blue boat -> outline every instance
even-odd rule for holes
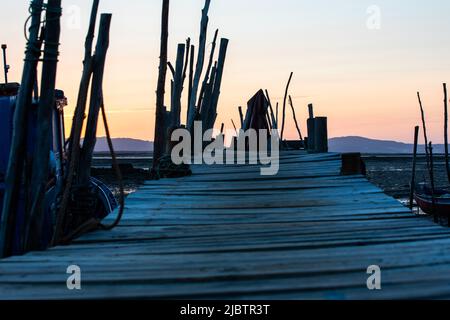
[[[62,185],[64,181],[64,167],[66,164],[64,159],[66,140],[64,132],[64,108],[68,103],[63,91],[56,90],[55,94],[56,100],[55,107],[53,111],[52,134],[50,161],[51,174],[48,179],[45,201],[45,205],[46,209],[43,230],[43,237],[40,241],[39,247],[44,248],[48,247],[53,235],[54,226],[56,218],[54,209],[56,204],[58,185]],[[13,120],[15,105],[19,89],[19,84],[15,83],[9,83],[5,84],[0,84],[0,220],[2,215],[3,199],[6,186],[5,179],[7,171],[13,131]],[[82,212],[84,207],[80,206],[80,214],[86,214],[91,216],[80,217],[79,222],[83,219],[96,218],[100,220],[104,218],[114,210],[118,205],[116,200],[110,189],[103,183],[97,179],[91,177],[90,193],[96,196],[94,209],[90,208],[87,213]],[[27,158],[32,160],[34,148],[33,144],[37,125],[37,113],[38,99],[34,99],[30,107],[28,114]],[[17,215],[13,248],[13,254],[20,254],[20,240],[22,235],[23,229],[25,210],[25,197],[23,189]],[[65,230],[69,232],[72,230]]]

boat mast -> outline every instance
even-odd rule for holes
[[[1,47],[3,52],[3,56],[4,72],[5,84],[9,83],[8,82],[8,72],[10,67],[7,63],[6,52],[7,46],[6,44],[2,44]]]

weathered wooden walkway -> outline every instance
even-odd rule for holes
[[[98,232],[85,236],[73,245],[11,258],[0,262],[0,298],[187,298],[306,299],[450,298],[450,229],[433,224],[429,219],[415,216],[361,176],[339,176],[341,159],[337,154],[311,155],[292,152],[282,154],[280,174],[273,177],[261,177],[257,166],[202,167],[194,168],[194,175],[188,178],[150,182],[128,198],[124,219],[120,227],[111,232]],[[367,268],[371,265],[379,265],[382,270],[382,291],[369,291],[366,286]],[[82,272],[82,291],[69,291],[66,287],[68,265],[78,265]]]

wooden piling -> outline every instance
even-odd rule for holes
[[[209,22],[208,13],[210,5],[211,0],[205,0],[205,4],[202,12],[202,16],[200,30],[199,45],[197,61],[192,87],[191,96],[188,107],[187,128],[192,131],[196,114],[197,105],[196,107],[198,89],[201,75],[203,70],[205,53],[206,42],[208,23]]]
[[[210,114],[208,118],[207,128],[209,129],[213,128],[217,115],[217,109],[222,81],[227,51],[229,40],[222,37],[220,44],[219,55],[217,64],[216,77],[214,83],[211,100]]]
[[[179,127],[181,123],[181,98],[183,86],[183,71],[184,73],[183,67],[185,51],[185,44],[178,44],[177,56],[175,74],[173,92],[171,99],[171,126],[174,128]]]
[[[218,34],[218,28],[215,32],[213,40],[208,64],[202,84],[199,97],[198,100],[197,106],[199,109],[202,105],[202,101],[209,79],[211,73],[211,69],[213,65],[215,51]]]
[[[194,70],[195,50],[195,46],[193,45],[192,44],[190,50],[189,69],[188,88],[188,100],[187,105],[188,103],[187,109],[188,114],[189,112],[189,104],[192,97],[192,90],[193,84]]]
[[[29,30],[28,40],[24,64],[20,89],[18,93],[14,115],[13,124],[13,133],[7,171],[5,179],[6,188],[4,194],[2,215],[0,223],[0,258],[11,255],[13,240],[15,229],[18,204],[26,151],[26,140],[27,132],[25,124],[27,116],[27,112],[31,103],[33,89],[36,77],[36,69],[40,55],[41,45],[39,38],[43,0],[33,0],[31,6],[31,22]]]
[[[360,153],[345,153],[341,155],[342,162],[341,171],[341,175],[346,175],[344,176],[353,175],[366,175],[366,169]]]
[[[244,127],[244,119],[242,107],[243,106],[239,106],[238,108],[240,120],[241,129],[242,128]]]
[[[78,185],[89,186],[90,182],[92,158],[95,147],[99,114],[103,99],[103,79],[107,53],[109,45],[109,34],[112,15],[110,14],[102,14],[100,19],[99,34],[96,46],[93,65],[93,75],[90,93],[90,101],[88,118],[85,132],[85,136],[81,153],[78,175]]]
[[[166,141],[164,140],[166,127],[165,124],[165,107],[164,103],[165,87],[167,68],[168,42],[169,12],[170,0],[163,0],[162,12],[161,29],[160,59],[159,71],[156,95],[156,106],[155,129],[153,163],[153,170],[156,169],[159,159],[162,157]]]
[[[314,152],[317,153],[327,153],[328,151],[328,139],[327,122],[327,118],[325,117],[318,117],[314,118]]]
[[[431,191],[432,201],[432,210],[435,222],[439,222],[439,217],[436,210],[435,195],[435,189],[434,172],[434,168],[433,149],[432,142],[430,142],[429,145],[429,153],[430,159],[429,157],[430,163],[430,172],[429,170],[430,178]]]
[[[410,190],[409,205],[411,210],[413,209],[414,199],[415,186],[416,182],[415,183],[416,167],[417,159],[418,143],[418,139],[420,127],[416,126],[415,128],[414,139],[413,161],[412,168],[412,175],[411,179]]]
[[[285,89],[285,93],[283,102],[282,117],[282,122],[281,135],[281,139],[283,142],[284,134],[285,125],[286,115],[286,108],[287,98],[289,90],[289,87],[293,76],[293,72],[291,72],[288,82]]]
[[[272,124],[272,128],[274,129],[278,129],[278,125],[276,116],[275,116],[271,101],[268,90],[266,88],[265,92],[269,107],[270,117]]]
[[[420,92],[417,92],[417,96],[418,98],[421,115],[422,123],[423,127],[423,131],[425,146],[425,150],[427,166],[428,171],[430,171],[430,163],[428,147],[429,146],[427,134],[426,123],[424,110],[423,105],[421,99]]]
[[[293,114],[293,118],[296,126],[297,132],[298,132],[300,141],[303,141],[303,137],[298,123],[295,110],[292,99],[291,95],[289,95],[289,103],[291,107]]]
[[[314,152],[315,148],[315,144],[314,133],[315,132],[314,125],[314,113],[313,104],[309,104],[308,107],[309,114],[309,118],[307,120],[307,130],[308,134],[307,147],[308,152]]]
[[[445,147],[445,159],[446,169],[448,181],[450,184],[450,162],[449,155],[448,134],[448,102],[447,87],[446,83],[443,84],[444,96],[444,137],[445,143],[444,141]]]
[[[26,215],[25,222],[25,233],[23,236],[22,248],[23,252],[30,250],[46,249],[41,247],[41,243],[45,214],[45,195],[49,172],[49,158],[51,147],[49,143],[51,139],[52,127],[52,118],[54,110],[56,106],[55,95],[55,86],[59,51],[61,4],[61,0],[49,0],[47,6],[46,15],[46,19],[44,56],[42,70],[41,91],[38,109],[35,151],[33,157],[33,168],[32,172],[30,194],[31,202],[28,206],[30,209]]]
[[[56,245],[60,239],[66,216],[67,207],[72,190],[72,186],[76,169],[79,163],[80,151],[80,143],[83,126],[89,86],[91,79],[93,64],[92,49],[94,36],[99,3],[99,0],[94,0],[92,7],[88,31],[85,42],[85,50],[84,55],[82,77],[81,77],[75,113],[73,118],[71,131],[69,151],[69,157],[66,180],[60,206],[57,214],[54,234],[52,241],[52,245]]]

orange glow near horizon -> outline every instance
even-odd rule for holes
[[[212,0],[208,41],[216,27],[220,28],[219,35],[230,39],[216,126],[223,122],[228,129],[232,128],[230,118],[239,123],[238,106],[246,107],[247,100],[259,89],[268,89],[274,105],[277,101],[282,106],[284,90],[290,71],[294,71],[291,92],[304,135],[308,103],[315,104],[315,114],[329,117],[329,137],[356,135],[386,140],[411,141],[414,126],[421,123],[416,93],[420,89],[426,110],[430,139],[435,143],[442,143],[443,119],[443,103],[442,82],[450,81],[450,47],[445,30],[450,30],[450,21],[446,14],[450,8],[450,2],[440,0],[430,3],[401,0],[396,1],[378,0],[382,20],[379,30],[371,30],[366,27],[367,9],[372,3],[365,0],[338,1],[318,0],[313,4],[308,1],[290,0],[275,1],[263,0]],[[158,66],[161,1],[134,0],[132,6],[118,0],[102,1],[100,11],[113,13],[110,48],[105,72],[104,91],[109,123],[113,136],[152,140],[154,131],[155,95]],[[84,39],[90,7],[89,0],[63,1],[64,11],[61,39],[61,51],[57,86],[64,90],[69,99],[69,106],[66,111],[66,126],[69,130],[81,74]],[[1,34],[0,42],[9,44],[10,80],[20,81],[24,44],[22,25],[27,16],[28,1],[15,1],[7,3],[0,15]],[[174,61],[177,43],[183,42],[189,35],[197,45],[200,16],[203,0],[171,0],[170,60]],[[287,138],[297,138],[289,106],[287,107]],[[80,20],[80,28],[72,27],[74,16]],[[105,134],[100,120],[98,134]],[[183,103],[183,116],[187,112]],[[171,101],[166,94],[166,104]]]

